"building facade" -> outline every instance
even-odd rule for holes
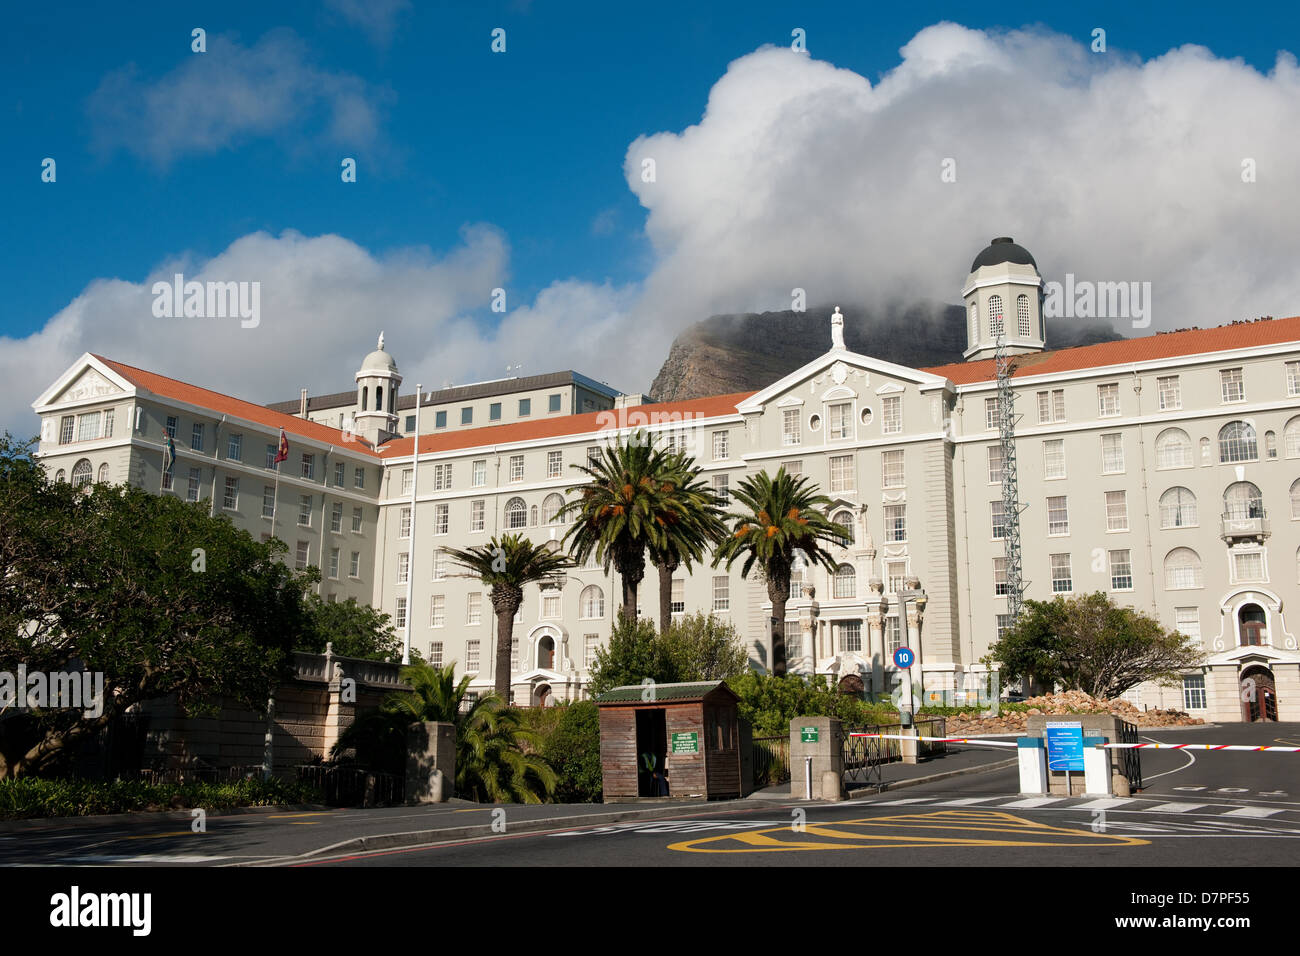
[[[1300,719],[1300,659],[1292,610],[1300,599],[1300,318],[1267,320],[1049,351],[1042,280],[1032,256],[1010,240],[995,240],[973,262],[963,289],[968,319],[965,362],[916,370],[847,351],[836,315],[826,354],[758,392],[655,405],[569,372],[469,386],[422,395],[418,453],[396,363],[382,348],[363,359],[356,391],[270,407],[254,405],[87,354],[33,405],[42,420],[41,458],[52,474],[76,481],[111,480],[202,499],[253,534],[281,536],[295,561],[321,565],[323,596],[366,600],[391,614],[426,658],[471,674],[477,690],[494,684],[495,619],[485,588],[450,565],[442,550],[472,546],[508,530],[559,543],[567,528],[556,516],[589,456],[611,439],[643,428],[662,445],[688,448],[723,501],[744,476],[781,467],[807,476],[832,500],[831,517],[853,533],[835,548],[837,570],[797,566],[784,628],[791,670],[826,675],[848,689],[887,694],[900,683],[892,652],[904,644],[917,652],[913,675],[930,691],[964,686],[1009,620],[1006,519],[996,353],[999,338],[1011,359],[1023,596],[1034,600],[1102,591],[1202,643],[1206,662],[1174,687],[1142,686],[1127,695],[1140,706],[1174,706],[1214,720]],[[514,627],[511,678],[515,702],[539,704],[581,696],[597,649],[609,639],[620,589],[614,576],[589,564],[544,587],[530,586]],[[761,582],[705,565],[673,580],[673,612],[706,611],[733,621],[760,670],[770,665],[770,605]],[[282,427],[290,438],[292,467],[274,483],[261,455]],[[174,431],[178,460],[171,488],[161,472],[163,434]],[[644,612],[658,608],[654,573],[640,587]]]

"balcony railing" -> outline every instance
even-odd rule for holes
[[[1243,538],[1253,538],[1261,540],[1269,536],[1270,532],[1269,522],[1263,507],[1259,508],[1235,508],[1225,511],[1221,517],[1221,534],[1224,539]]]

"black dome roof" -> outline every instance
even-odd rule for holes
[[[970,271],[973,272],[983,266],[995,265],[1008,262],[1024,265],[1029,265],[1037,269],[1036,262],[1029,252],[1009,237],[999,237],[991,240],[990,245],[980,252],[973,261]]]

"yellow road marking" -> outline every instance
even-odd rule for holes
[[[959,810],[912,815],[854,819],[830,824],[806,824],[802,832],[796,832],[789,826],[726,834],[671,844],[667,849],[685,852],[724,853],[780,852],[909,847],[1039,847],[1127,846],[1148,845],[1149,841],[1123,836],[1048,825],[998,811]],[[942,831],[928,834],[918,832],[890,833],[882,830]]]
[[[123,840],[135,840],[154,839],[178,836],[186,836],[190,835],[195,831],[187,830],[182,831],[177,831],[161,833],[147,834],[137,835],[119,838]]]
[[[289,825],[318,825],[320,821],[294,821]]]
[[[308,812],[289,814],[281,814],[267,815],[264,819],[288,819],[300,817],[327,815],[331,814],[335,811],[319,811],[317,812]]]

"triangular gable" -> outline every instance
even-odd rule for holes
[[[831,350],[739,403],[737,407],[742,414],[761,411],[766,404],[782,397],[808,379],[830,371],[838,363],[847,368],[891,378],[899,379],[918,385],[923,390],[943,388],[949,384],[946,378],[845,350]]]
[[[134,385],[92,354],[84,353],[31,405],[39,413],[50,406],[119,395],[134,394]]]

